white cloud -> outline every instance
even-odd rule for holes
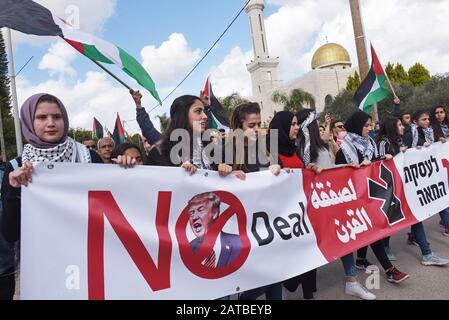
[[[101,72],[88,72],[85,76],[85,78],[74,83],[69,82],[62,76],[57,80],[51,79],[35,85],[31,83],[26,79],[19,77],[17,82],[19,106],[30,96],[37,93],[48,93],[57,96],[64,104],[68,112],[70,121],[70,126],[76,128],[80,127],[91,130],[94,116],[112,132],[113,130],[117,112],[119,112],[122,121],[126,121],[124,129],[130,133],[140,133],[139,125],[134,120],[136,117],[134,102],[126,89],[117,86],[109,76]],[[149,109],[157,104],[148,92],[140,90],[144,96],[143,103]],[[163,112],[165,108],[161,108],[154,111],[151,115],[154,116]],[[162,94],[166,93],[168,89],[159,90]],[[154,122],[156,126],[158,122]]]
[[[42,59],[39,63],[39,70],[48,70],[51,76],[55,74],[65,75],[65,74],[72,77],[76,75],[76,70],[69,65],[77,56],[77,52],[71,47],[67,44],[62,41],[58,41],[49,48],[48,53],[44,55]]]
[[[174,33],[170,35],[168,40],[163,42],[158,48],[153,45],[146,46],[141,50],[142,62],[143,66],[147,69],[156,83],[169,84],[179,80],[193,67],[194,63],[200,59],[201,53],[200,49],[191,50],[183,34],[178,33]]]
[[[251,96],[251,79],[246,67],[246,63],[249,63],[252,56],[252,50],[245,53],[243,53],[240,47],[234,47],[229,54],[225,57],[223,62],[217,67],[212,68],[211,72],[212,78],[212,82],[214,90],[214,94],[217,96],[222,97],[229,95],[236,92],[243,96]]]

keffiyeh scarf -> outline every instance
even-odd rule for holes
[[[364,160],[370,160],[374,158],[378,157],[378,152],[374,140],[370,137],[365,138],[353,133],[348,132],[343,141],[341,145],[341,148],[344,155],[348,164],[353,163],[359,163],[359,159],[357,151],[361,153]]]

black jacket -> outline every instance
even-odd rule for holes
[[[407,126],[405,129],[403,139],[404,145],[408,147],[408,148],[412,148],[413,138],[412,129],[411,131],[411,126]],[[418,132],[418,141],[417,146],[422,146],[425,144],[426,140],[424,132],[422,129],[422,128],[419,127],[417,128]]]

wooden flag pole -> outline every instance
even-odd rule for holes
[[[386,71],[384,70],[385,75],[389,85],[391,89],[395,99],[398,99],[398,97],[395,91],[389,78]]]
[[[93,62],[103,70],[111,76],[121,84],[129,90],[133,90],[133,89],[118,77],[101,64],[94,60],[90,59]]]

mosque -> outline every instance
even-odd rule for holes
[[[263,16],[263,11],[265,7],[263,0],[251,0],[246,8],[246,12],[249,17],[250,27],[253,45],[254,59],[246,66],[250,73],[252,82],[252,95],[251,100],[260,103],[262,110],[262,117],[263,121],[269,120],[273,115],[275,111],[279,111],[283,109],[282,105],[275,104],[272,100],[273,93],[277,91],[288,94],[294,89],[299,88],[310,93],[315,99],[317,112],[322,112],[328,99],[335,96],[346,87],[348,77],[353,75],[357,69],[352,67],[351,59],[347,50],[339,44],[333,43],[326,43],[317,50],[314,55],[311,64],[311,71],[295,79],[285,83],[278,78],[278,73],[279,57],[275,58],[269,56]]]

